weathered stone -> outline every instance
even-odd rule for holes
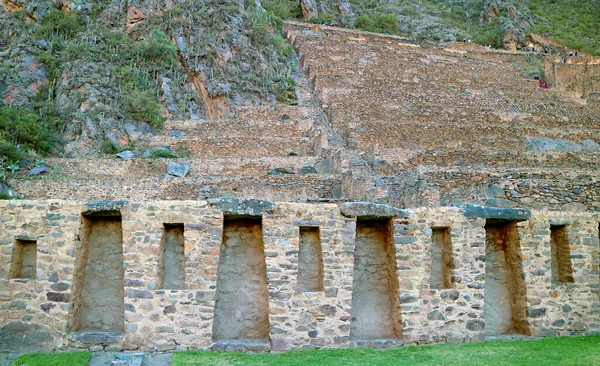
[[[40,165],[33,168],[28,171],[28,175],[33,176],[44,174],[48,172],[48,170],[46,166],[44,165]]]
[[[70,294],[69,293],[59,292],[49,292],[46,294],[48,301],[59,302],[69,302],[70,298]]]
[[[582,146],[574,141],[566,140],[554,139],[539,137],[525,137],[525,147],[527,150],[540,151],[555,151],[570,152],[577,153],[582,151]]]
[[[70,288],[70,284],[68,283],[60,282],[62,283],[57,283],[51,284],[50,288],[54,291],[64,291]]]
[[[208,203],[217,207],[225,214],[244,216],[260,216],[264,212],[273,210],[274,205],[271,201],[251,199],[228,197],[223,197],[221,198],[209,199]]]
[[[467,321],[466,328],[471,331],[483,331],[485,326],[484,322],[480,320],[473,320],[473,319]]]
[[[527,209],[517,209],[497,208],[481,206],[471,205],[463,206],[464,215],[469,218],[478,218],[491,219],[511,221],[519,221],[528,220],[531,216],[531,211]]]
[[[163,309],[163,314],[167,315],[168,314],[172,314],[176,313],[176,306],[173,304],[165,306],[164,311]]]
[[[155,346],[156,351],[161,352],[170,351],[168,350],[173,350],[177,347],[176,346],[175,342],[171,340],[159,340],[161,341],[156,341],[152,344]]]
[[[495,198],[505,198],[505,192],[503,188],[497,185],[492,185],[486,190],[486,194],[490,197]]]
[[[442,312],[436,309],[436,310],[433,311],[428,313],[427,315],[427,319],[432,320],[445,320],[446,318]]]
[[[317,173],[317,171],[315,167],[307,163],[308,164],[306,164],[300,168],[298,173],[301,174],[313,174]]]
[[[128,289],[127,288],[126,294],[128,298],[133,298],[150,299],[154,298],[151,292],[146,290]]]
[[[418,297],[410,295],[402,295],[400,298],[400,303],[403,304],[409,303],[413,303],[418,301]]]
[[[287,168],[275,168],[266,173],[269,175],[288,174],[295,174],[295,172]]]
[[[18,322],[9,322],[0,328],[0,352],[15,352],[13,353],[32,351],[42,351],[48,352],[53,349],[53,338],[50,331],[42,325],[35,323],[27,323],[16,321]]]
[[[120,211],[129,201],[91,201],[87,202],[85,211],[82,214],[86,216],[120,216]]]
[[[546,314],[546,308],[531,308],[527,310],[527,316],[531,318],[537,318],[544,317]]]
[[[95,345],[107,343],[108,339],[108,334],[96,332],[83,332],[78,335],[77,339],[80,343],[88,345]]]
[[[449,299],[450,300],[454,301],[458,299],[459,297],[459,292],[456,290],[453,289],[449,290],[442,290],[440,293],[441,298],[447,300]]]
[[[127,150],[125,150],[115,155],[119,158],[125,160],[133,159],[136,155],[133,151]]]
[[[57,305],[53,303],[44,303],[40,305],[40,307],[44,312],[48,312],[51,309]]]
[[[340,209],[343,215],[350,217],[369,218],[384,218],[405,217],[409,217],[408,211],[401,210],[387,205],[370,202],[349,202],[340,204]]]
[[[590,139],[586,139],[586,140],[581,141],[580,145],[581,145],[583,151],[587,153],[595,153],[600,152],[600,144],[596,143],[595,141]]]
[[[170,175],[184,178],[188,173],[190,169],[188,165],[180,162],[170,161],[167,166],[167,174]]]

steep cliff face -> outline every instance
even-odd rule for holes
[[[161,128],[164,118],[216,118],[235,114],[235,106],[289,101],[293,96],[293,87],[291,50],[279,35],[270,15],[261,7],[260,2],[228,1],[145,0],[79,1],[51,1],[21,2],[17,0],[3,0],[0,5],[0,107],[9,106],[40,115],[40,122],[55,129],[61,142],[55,150],[68,156],[94,154],[103,149],[108,150],[135,144],[136,140]]]

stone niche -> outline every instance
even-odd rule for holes
[[[298,275],[297,292],[314,292],[323,291],[323,265],[322,250],[320,238],[320,231],[318,227],[299,227],[300,239],[298,261]]]
[[[350,341],[366,341],[401,338],[401,319],[399,307],[399,291],[393,233],[392,219],[364,219],[358,218],[356,225],[356,235],[354,255],[353,286],[351,305]]]
[[[268,293],[262,229],[262,218],[258,216],[243,217],[231,216],[224,216],[223,234],[218,271],[216,297],[212,338],[215,343],[225,343],[231,341],[250,341],[269,342],[269,322]]]
[[[435,289],[447,289],[452,288],[452,264],[453,258],[450,228],[446,227],[432,227],[432,242],[431,251],[432,255],[431,259],[430,288]]]
[[[9,278],[14,279],[36,279],[37,263],[37,243],[35,240],[21,239],[17,239],[13,248],[12,257],[12,261],[10,271]]]
[[[567,230],[567,225],[550,225],[551,235],[551,261],[552,281],[555,283],[570,283],[574,282],[569,241]]]
[[[484,334],[491,336],[515,333],[529,335],[530,332],[526,315],[526,287],[522,262],[520,237],[516,221],[488,220],[485,226],[486,236],[485,261],[485,283],[484,306],[485,325]]]
[[[184,240],[184,224],[164,224],[163,231],[163,238],[161,244],[162,250],[161,273],[161,283],[160,288],[165,289],[181,289],[185,288],[185,263]]]
[[[81,245],[78,251],[73,291],[75,306],[74,310],[73,331],[124,332],[124,292],[123,281],[124,277],[122,219],[119,212],[100,213],[88,216],[83,216],[83,226],[81,236]]]

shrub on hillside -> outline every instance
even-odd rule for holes
[[[394,15],[390,14],[379,14],[371,16],[360,15],[356,20],[355,27],[362,30],[380,33],[395,34],[398,30],[398,19]]]
[[[42,155],[48,154],[53,147],[56,137],[52,130],[44,123],[39,119],[38,115],[24,109],[7,106],[0,109],[0,158],[9,162],[13,162],[25,158],[28,151],[34,151]]]
[[[71,12],[65,12],[54,9],[49,12],[40,20],[38,29],[37,29],[36,34],[41,38],[50,38],[60,37],[66,39],[72,38],[80,32],[84,31],[84,24],[83,19],[76,14]]]

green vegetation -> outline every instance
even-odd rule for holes
[[[490,44],[496,48],[501,48],[504,42],[511,40],[525,43],[527,34],[531,31],[537,32],[571,48],[590,52],[600,56],[600,7],[597,0],[510,0],[506,1],[492,0],[422,0],[370,1],[350,0],[352,15],[340,14],[330,1],[320,1],[327,11],[310,20],[316,23],[327,23],[370,31],[400,35],[418,40],[449,41],[460,41],[468,39],[480,44]],[[279,0],[268,0],[269,8],[283,19],[303,17],[297,1]]]
[[[536,17],[534,31],[540,34],[547,36],[556,41],[566,46],[575,50],[581,50],[589,52],[600,57],[600,3],[596,0],[529,0],[528,4],[529,8]]]
[[[12,366],[20,366],[24,365],[29,366],[83,366],[87,365],[92,356],[90,352],[74,352],[72,353],[67,353],[49,354],[39,353],[26,355],[22,355],[13,362]]]
[[[355,24],[356,28],[367,31],[382,33],[393,34],[397,33],[398,29],[398,19],[394,15],[390,14],[377,14],[370,17],[368,16],[361,16],[357,17]]]
[[[272,354],[251,354],[206,352],[198,351],[175,353],[173,359],[173,366],[210,364],[229,365],[337,365],[428,365],[536,365],[542,366],[591,365],[600,363],[600,336],[585,337],[545,338],[547,339],[497,342],[490,342],[462,345],[443,344],[428,346],[408,346],[398,349],[381,351],[363,348],[357,349],[301,351]]]
[[[7,106],[0,109],[0,160],[10,163],[14,163],[27,157],[30,152],[38,153],[42,155],[47,155],[50,151],[53,145],[55,138],[54,132],[42,121],[40,121],[38,115],[23,109]]]

